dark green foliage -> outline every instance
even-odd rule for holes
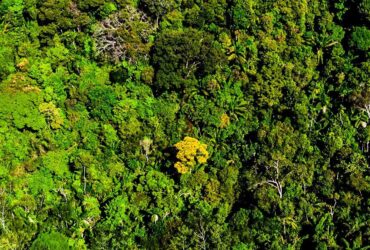
[[[356,1],[356,3],[358,7],[359,12],[361,13],[366,20],[370,22],[370,1],[368,0],[361,0],[363,1],[358,1],[360,2],[359,5]]]
[[[370,31],[368,28],[364,27],[355,27],[353,30],[353,32],[351,38],[351,44],[356,48],[362,51],[368,51],[370,48]]]
[[[179,90],[183,90],[190,89],[197,86],[197,78],[214,73],[220,66],[223,58],[217,51],[218,48],[215,45],[213,36],[205,32],[190,28],[182,30],[164,30],[159,36],[156,43],[153,60],[158,69],[156,75],[156,79],[159,89],[164,90],[168,90],[172,89]]]
[[[368,249],[370,244],[370,169],[370,61],[369,0],[303,0],[299,1],[269,0],[1,0],[0,5],[0,249],[227,249],[240,250],[263,249]]]
[[[112,119],[112,111],[114,106],[117,102],[117,98],[115,94],[113,89],[108,86],[97,86],[88,91],[89,103],[89,107],[91,111],[92,116],[97,117],[105,121],[109,119]]]
[[[141,0],[140,3],[143,7],[146,10],[152,15],[156,17],[157,18],[159,18],[163,16],[175,8],[177,4],[176,1],[172,0]]]
[[[1,48],[0,53],[0,59],[3,65],[0,70],[0,79],[5,77],[9,74],[14,72],[15,70],[14,60],[13,56],[13,52],[11,48],[7,46],[5,46],[5,42],[2,44],[0,44]]]

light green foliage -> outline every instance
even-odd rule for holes
[[[46,194],[46,201],[48,205],[53,204],[51,203],[55,202],[53,195],[51,193],[53,189],[54,187],[55,189],[55,184],[52,177],[51,171],[45,169],[41,171],[38,171],[28,176],[28,185],[30,193],[35,196],[42,193]]]
[[[0,5],[0,249],[354,249],[365,249],[370,245],[369,216],[370,170],[370,123],[369,0],[303,0],[297,1],[225,0],[1,0]]]
[[[99,201],[94,197],[85,197],[83,204],[85,212],[86,222],[84,222],[90,225],[88,226],[91,226],[88,220],[91,218],[94,220],[98,220],[100,216],[101,212],[99,208]]]
[[[42,157],[43,166],[49,170],[51,172],[57,176],[62,177],[69,172],[68,163],[69,163],[68,154],[67,152],[59,151],[49,151],[47,154]]]
[[[63,124],[63,118],[61,112],[61,110],[57,108],[56,107],[53,103],[42,103],[41,105],[40,103],[39,110],[40,112],[45,114],[45,115],[50,122],[51,127],[54,129],[59,129]]]
[[[80,73],[77,81],[79,92],[80,90],[83,94],[85,90],[89,87],[97,85],[101,85],[106,84],[109,80],[109,74],[106,70],[105,68],[101,68],[97,66],[97,64],[93,62],[91,62],[87,61],[89,60],[83,59],[82,60],[78,62],[77,66]]]
[[[64,235],[58,232],[52,232],[48,233],[44,233],[40,234],[36,240],[33,243],[30,249],[35,250],[41,249],[50,250],[54,249],[57,250],[70,249],[68,242],[68,238]]]
[[[102,6],[100,11],[100,15],[104,18],[108,17],[108,16],[116,11],[117,11],[117,7],[114,3],[110,2],[109,2],[107,3],[106,3]]]
[[[4,121],[2,125],[0,137],[0,159],[2,159],[2,164],[0,165],[2,168],[3,174],[8,172],[10,170],[10,166],[14,167],[22,163],[27,161],[30,156],[29,151],[30,153],[30,144],[29,139],[32,138],[32,135],[25,133],[23,133],[15,129],[9,129],[9,125]]]
[[[0,94],[0,112],[2,119],[10,123],[13,123],[15,127],[19,129],[28,128],[34,130],[39,130],[45,127],[46,123],[45,120],[41,114],[38,109],[38,105],[41,100],[41,95],[37,92],[31,92],[27,93],[23,92],[6,92]]]
[[[3,20],[6,20],[12,22],[17,23],[17,21],[21,21],[22,17],[22,12],[24,8],[24,5],[23,0],[14,0],[16,1],[10,0],[5,0],[0,3],[0,15],[2,16]]]
[[[119,143],[119,138],[118,140],[117,132],[112,125],[108,124],[104,124],[103,127],[103,131],[105,139],[106,145],[112,148],[116,148],[118,143]]]

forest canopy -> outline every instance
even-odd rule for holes
[[[269,249],[368,249],[370,241],[370,0],[41,0],[1,0],[0,5],[0,249],[231,249],[236,250]]]

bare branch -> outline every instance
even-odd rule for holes
[[[195,235],[198,239],[199,247],[200,249],[204,249],[205,250],[206,248],[206,233],[204,229],[203,224],[201,221],[199,224],[199,228],[198,233],[194,233]]]
[[[271,168],[275,169],[274,170],[274,174],[269,180],[260,182],[254,185],[253,188],[255,188],[262,185],[267,184],[275,188],[278,192],[280,199],[282,199],[283,195],[283,190],[282,181],[280,178],[280,172],[279,161],[276,161],[272,167],[268,166],[266,166],[267,171],[268,170]]]
[[[154,32],[156,28],[145,14],[131,6],[127,6],[125,9],[112,15],[100,22],[93,35],[96,46],[96,54],[99,56],[103,55],[114,61],[125,60],[132,61],[136,61],[137,57],[147,58],[147,54],[149,50],[147,45],[149,41],[149,36]]]

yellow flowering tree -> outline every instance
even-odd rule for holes
[[[178,172],[182,174],[190,172],[192,168],[194,168],[197,163],[202,164],[206,163],[209,157],[209,154],[207,150],[207,145],[200,142],[196,139],[191,137],[185,137],[184,140],[179,142],[174,145],[177,148],[178,152],[176,156],[178,160],[174,166]]]

